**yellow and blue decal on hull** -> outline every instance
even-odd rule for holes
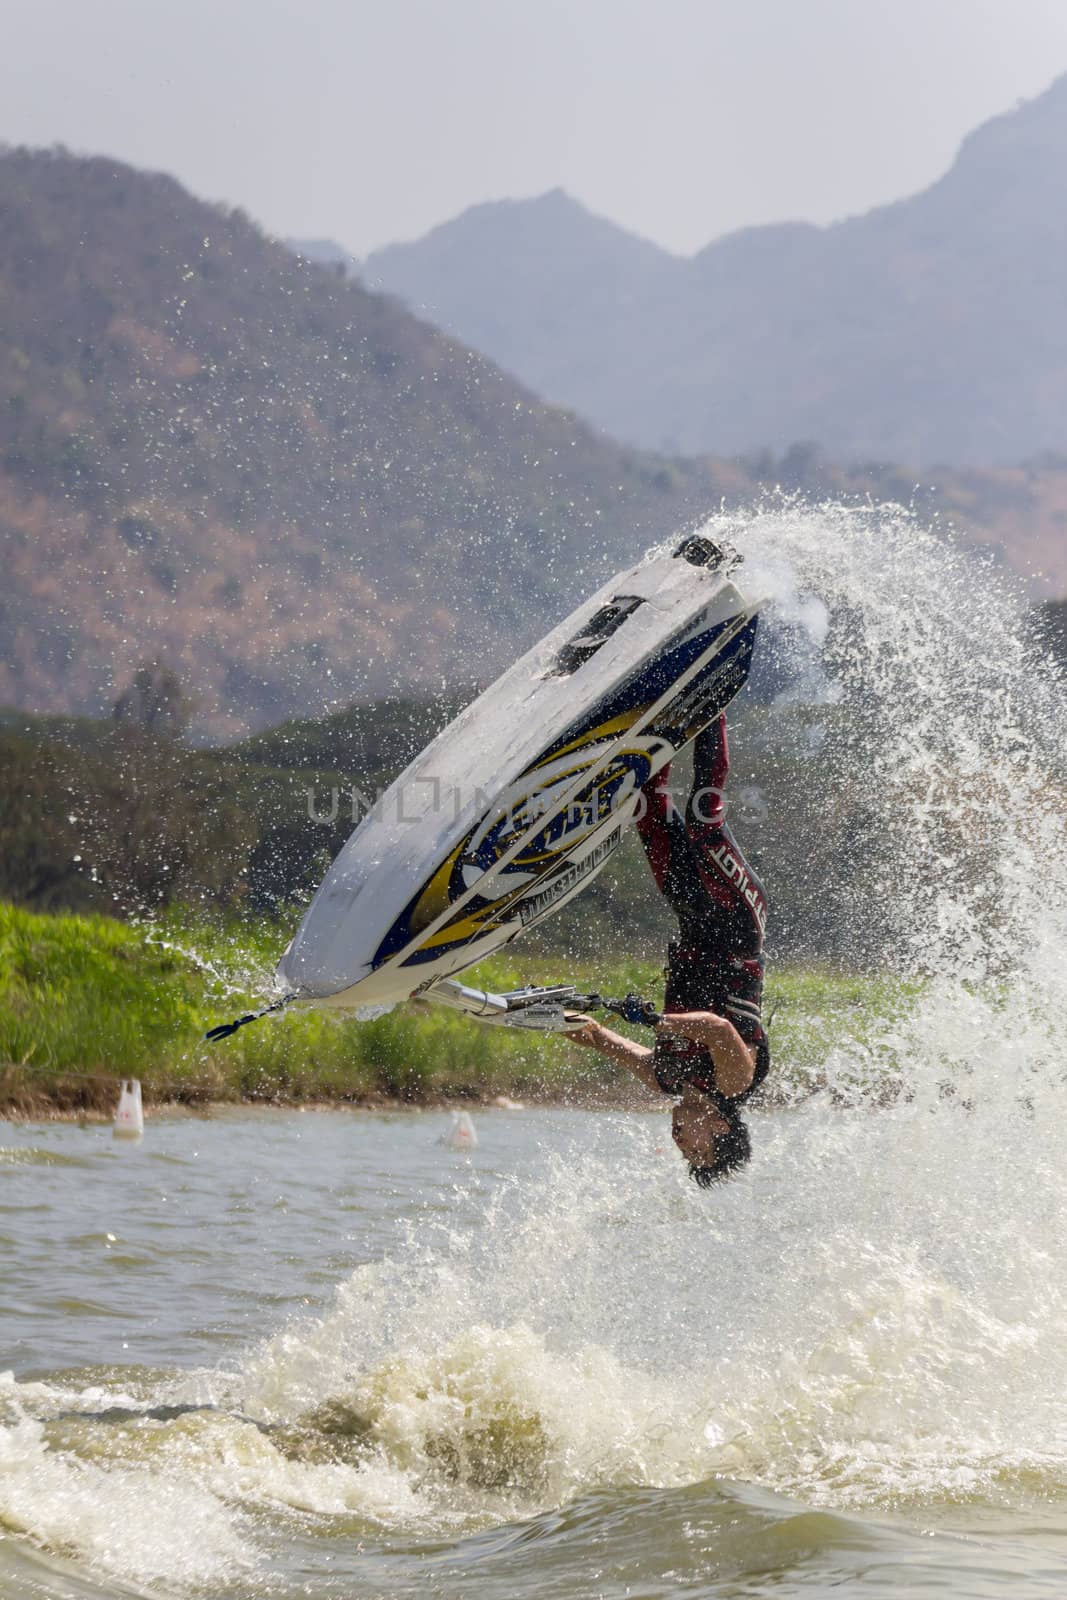
[[[625,736],[732,624],[728,621],[694,634],[645,665],[573,723],[495,801],[490,809],[449,853],[397,919],[375,952],[373,968],[411,946],[422,930],[433,927],[453,902],[462,901],[454,918],[441,923],[405,958],[404,965],[419,965],[486,936],[495,925],[518,919],[520,902],[561,870],[589,836],[626,807],[636,790],[732,698],[747,676],[757,622],[754,616],[680,693],[659,706],[651,724],[631,741]],[[574,783],[586,769],[592,772],[588,783],[571,795]]]

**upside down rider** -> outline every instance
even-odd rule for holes
[[[679,936],[669,945],[664,1012],[654,1048],[643,1047],[583,1015],[569,1036],[631,1070],[645,1086],[676,1098],[671,1133],[696,1182],[705,1188],[745,1164],[752,1154],[749,1134],[740,1112],[769,1071],[770,1053],[762,1022],[763,949],[766,915],[765,894],[725,821],[722,790],[729,764],[725,714],[700,734],[694,744],[693,785],[683,817],[673,803],[667,766],[647,784],[638,830],[656,882],[679,922]]]

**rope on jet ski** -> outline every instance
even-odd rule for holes
[[[256,1012],[247,1014],[229,1023],[216,1026],[205,1033],[204,1040],[214,1042],[229,1037],[242,1027],[265,1016],[282,1010],[296,999],[296,994],[288,993],[275,1002]]]

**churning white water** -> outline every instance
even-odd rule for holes
[[[413,1540],[445,1541],[519,1518],[545,1566],[514,1559],[501,1594],[577,1593],[573,1572],[633,1538],[634,1490],[678,1491],[719,1478],[750,1487],[742,1510],[660,1500],[659,1589],[708,1594],[768,1566],[770,1505],[847,1514],[854,1541],[885,1513],[965,1528],[968,1513],[1067,1511],[1067,1004],[1067,841],[1063,754],[1067,725],[1060,683],[1026,643],[1020,595],[994,567],[897,510],[773,508],[727,530],[747,555],[746,581],[791,628],[797,663],[785,698],[820,704],[863,827],[864,873],[820,851],[812,819],[777,818],[832,890],[838,872],[854,945],[905,979],[888,1019],[854,1028],[846,1012],[825,1029],[821,1093],[788,1108],[753,1113],[755,1160],[740,1178],[705,1194],[687,1182],[660,1117],[551,1112],[491,1122],[469,1164],[436,1147],[424,1119],[393,1123],[383,1143],[353,1132],[282,1178],[304,1218],[305,1259],[324,1275],[322,1237],[337,1228],[355,1257],[328,1305],[276,1310],[262,1274],[251,1288],[266,1338],[246,1337],[217,1369],[125,1372],[120,1350],[105,1341],[110,1370],[93,1384],[45,1373],[0,1389],[0,1523],[90,1574],[167,1587],[232,1584],[233,1592],[472,1593],[434,1567],[413,1576]],[[1012,1578],[1014,1594],[1037,1593],[1049,1572],[1036,1557]],[[751,1537],[729,1571],[714,1564],[741,1518]],[[577,1567],[553,1589],[544,1575],[569,1538]],[[849,1542],[830,1519],[805,1535],[809,1550]],[[710,1530],[701,1568],[683,1531],[703,1516]],[[359,1204],[328,1209],[358,1167]],[[271,1186],[264,1178],[264,1208],[247,1226],[269,1231]],[[286,1245],[287,1270],[300,1278],[299,1231]],[[657,1529],[641,1526],[642,1560],[655,1557]],[[973,1574],[939,1592],[987,1593]],[[790,1589],[791,1554],[770,1587]]]

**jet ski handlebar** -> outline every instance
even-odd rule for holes
[[[576,996],[576,1002],[584,1010],[604,1010],[614,1013],[632,1025],[655,1028],[662,1019],[663,1014],[657,1010],[652,1003],[631,992],[621,999],[607,998],[595,993],[584,996]]]
[[[499,993],[477,990],[450,979],[434,981],[413,998],[446,1005],[484,1022],[501,1026],[560,1032],[573,1031],[575,1013],[593,1010],[604,1010],[614,1013],[633,1025],[655,1028],[662,1016],[651,1003],[632,993],[620,999],[607,998],[597,993],[579,993],[574,985],[535,986]]]

